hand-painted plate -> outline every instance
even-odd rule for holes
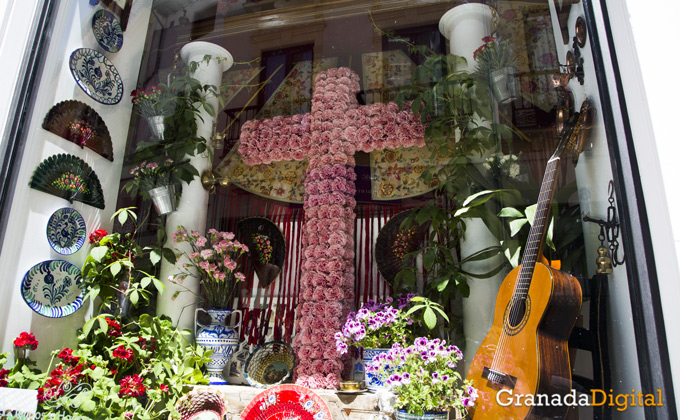
[[[26,274],[22,282],[21,289],[22,296],[29,307],[39,314],[51,318],[65,317],[77,311],[82,306],[84,285],[80,269],[76,266],[66,261],[60,260],[48,260],[35,265]]]
[[[85,241],[86,235],[86,225],[84,220],[80,213],[74,209],[66,207],[57,210],[53,213],[48,222],[46,231],[49,244],[56,252],[62,255],[69,255],[75,253],[81,248]]]
[[[123,32],[119,23],[114,14],[104,9],[100,9],[93,15],[92,24],[93,32],[96,39],[102,48],[109,52],[114,53],[118,52],[121,48],[123,44]]]
[[[91,97],[95,100],[103,104],[112,105],[117,104],[122,99],[123,91],[123,84],[121,76],[111,61],[98,51],[88,48],[81,48],[72,52],[69,62],[69,66],[72,74],[78,85]]]

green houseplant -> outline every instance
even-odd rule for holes
[[[487,36],[482,38],[483,43],[473,54],[475,65],[474,71],[481,81],[490,85],[493,94],[499,103],[506,103],[516,98],[519,92],[516,75],[517,58],[512,49],[508,40],[499,40],[492,36]]]

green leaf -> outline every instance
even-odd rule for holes
[[[128,213],[125,211],[123,211],[118,214],[118,220],[121,226],[123,226],[126,222],[128,218]]]
[[[511,207],[505,207],[499,212],[498,216],[501,217],[523,217],[524,215],[523,213],[516,209]]]
[[[133,290],[130,294],[129,298],[131,303],[136,306],[138,304],[139,300],[139,293],[137,290]]]
[[[120,272],[122,268],[120,262],[116,261],[110,265],[109,269],[114,278],[116,276],[120,273]]]
[[[524,218],[520,219],[513,220],[509,222],[510,230],[510,236],[514,237],[522,228],[524,225],[528,223],[528,219]]]
[[[165,288],[162,282],[154,277],[152,279],[154,285],[157,290],[157,291],[162,292],[166,289]]]
[[[109,249],[107,246],[100,246],[93,248],[90,252],[90,256],[96,260],[97,262],[101,262],[104,257],[107,253]]]
[[[105,317],[101,316],[97,317],[99,325],[99,330],[103,332],[103,333],[107,333],[108,331],[108,324],[106,321]]]
[[[435,249],[430,249],[424,253],[423,256],[423,266],[425,270],[430,271],[435,262],[437,255],[437,253]]]
[[[158,251],[154,249],[150,252],[149,257],[152,264],[155,265],[160,261],[162,257]]]
[[[152,279],[149,277],[147,276],[141,279],[143,280],[140,281],[140,285],[142,288],[146,288],[149,284],[151,284]]]
[[[434,312],[430,307],[427,307],[424,311],[423,316],[423,320],[427,328],[431,330],[435,328],[437,320],[436,314]]]

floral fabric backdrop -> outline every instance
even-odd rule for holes
[[[426,147],[414,147],[410,148],[389,149],[371,152],[370,163],[371,163],[372,195],[372,200],[393,200],[418,196],[434,189],[439,182],[435,179],[429,186],[420,178],[420,174],[429,166],[439,166],[445,163],[445,158],[431,159],[431,151]]]

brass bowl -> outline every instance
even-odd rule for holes
[[[340,382],[340,389],[343,391],[357,391],[361,389],[361,383],[357,381],[343,381],[345,382]]]

